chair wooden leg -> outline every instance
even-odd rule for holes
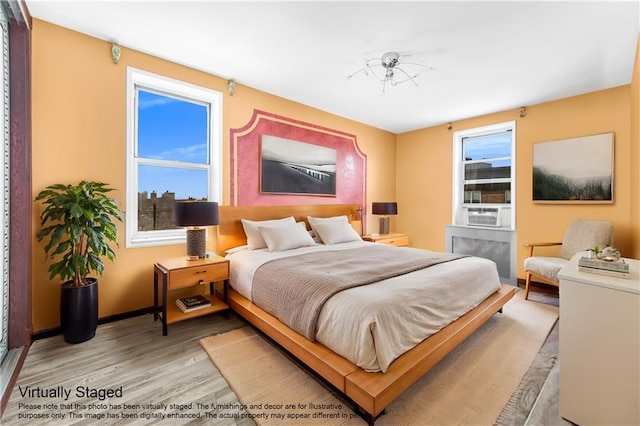
[[[528,300],[529,292],[530,290],[531,274],[530,272],[527,272],[526,279],[525,296],[525,300]]]

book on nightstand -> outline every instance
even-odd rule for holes
[[[211,303],[208,299],[201,295],[194,296],[176,299],[175,304],[184,312],[190,312],[196,310],[205,308],[211,306]]]
[[[625,263],[623,259],[616,261],[609,261],[597,259],[591,259],[583,257],[579,259],[578,266],[578,271],[583,272],[592,273],[602,275],[629,279],[630,275],[629,264]]]

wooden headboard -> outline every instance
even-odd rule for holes
[[[359,204],[319,204],[317,205],[281,205],[259,206],[219,206],[218,253],[223,254],[228,249],[246,244],[246,236],[240,219],[247,219],[257,221],[282,218],[293,215],[296,221],[304,221],[310,230],[307,220],[307,216],[318,217],[326,217],[346,215],[358,233],[361,233],[361,220],[358,216]]]

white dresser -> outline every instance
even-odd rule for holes
[[[640,425],[640,268],[638,260],[625,259],[630,265],[630,280],[577,271],[578,258],[587,253],[579,253],[559,272],[560,284],[560,416],[578,425]]]

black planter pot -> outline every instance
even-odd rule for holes
[[[65,341],[69,343],[81,343],[91,339],[95,336],[98,320],[98,280],[95,278],[87,278],[88,282],[86,285],[78,287],[74,286],[72,281],[68,281],[62,284],[60,312],[61,318],[61,327]]]

